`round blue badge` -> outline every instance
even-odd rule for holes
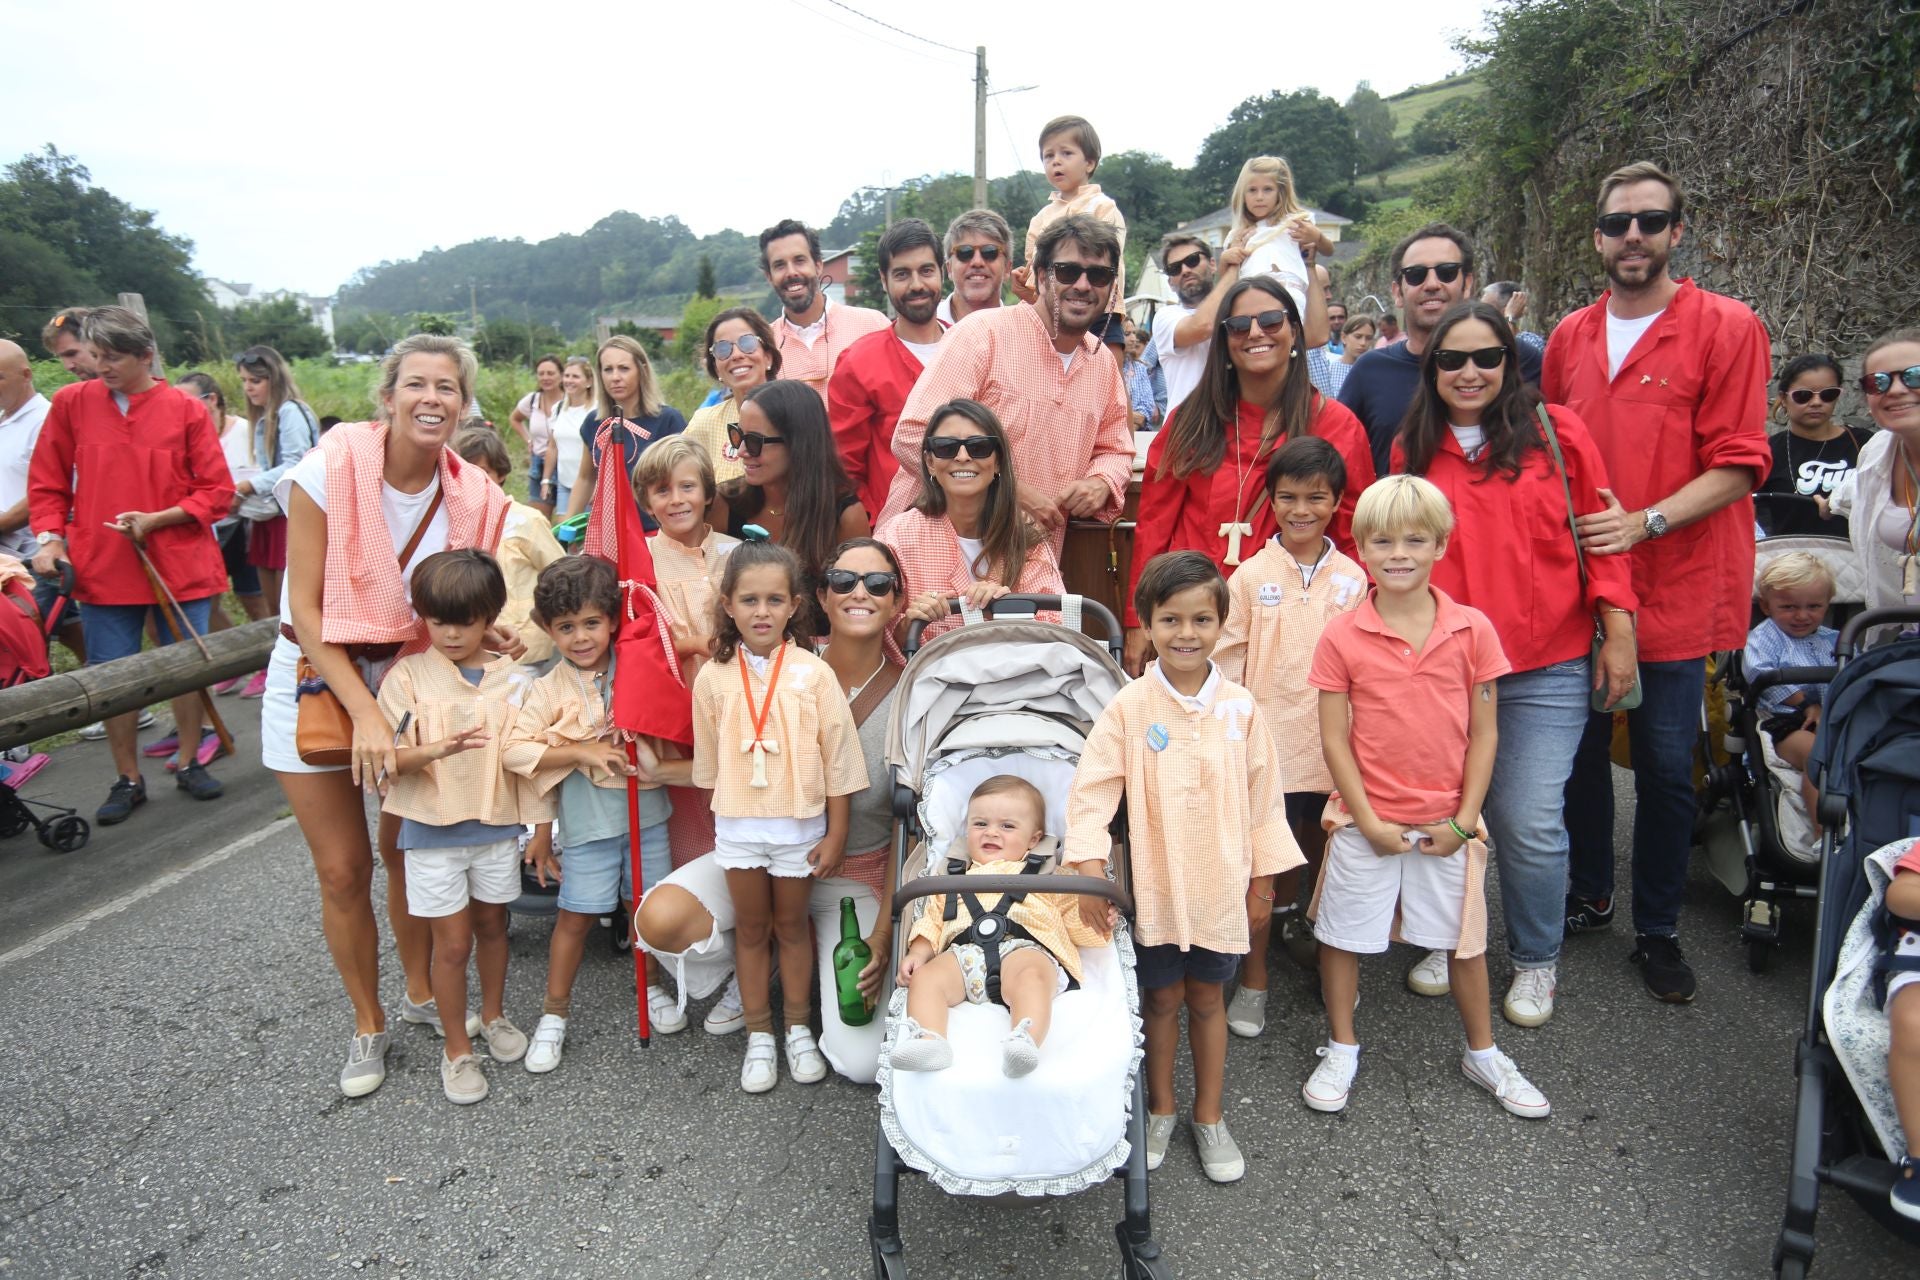
[[[1149,748],[1156,752],[1164,751],[1168,745],[1170,739],[1168,730],[1164,725],[1156,723],[1149,727],[1146,737]]]

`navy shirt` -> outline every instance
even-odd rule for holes
[[[1357,416],[1366,428],[1375,463],[1376,474],[1383,477],[1389,474],[1391,448],[1420,383],[1420,357],[1410,352],[1405,341],[1364,353],[1349,369],[1337,399]],[[1541,374],[1541,355],[1524,343],[1519,348],[1521,374],[1526,383],[1537,387]]]
[[[627,468],[630,490],[632,474],[638,463],[640,455],[648,445],[663,438],[685,432],[686,421],[679,411],[671,406],[663,406],[659,412],[651,417],[626,420],[627,424],[617,429]],[[601,418],[596,411],[584,418],[580,431],[582,439],[591,455],[596,472],[600,465],[600,451],[596,443]],[[656,532],[658,527],[636,496],[644,526],[649,533]],[[635,431],[636,427],[647,433],[644,438]]]

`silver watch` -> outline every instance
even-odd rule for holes
[[[35,535],[37,543],[43,547],[55,541],[65,542],[63,534],[51,532],[42,532]]]
[[[1665,535],[1669,530],[1669,525],[1665,517],[1657,509],[1649,508],[1644,511],[1644,517],[1647,536],[1649,540],[1657,539]]]

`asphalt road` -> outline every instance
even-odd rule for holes
[[[875,1131],[873,1091],[835,1080],[750,1098],[737,1091],[739,1037],[716,1040],[694,1026],[643,1051],[633,1039],[631,964],[595,946],[581,975],[565,1064],[549,1077],[495,1066],[489,1102],[459,1110],[440,1097],[434,1043],[423,1029],[400,1029],[382,1090],[350,1103],[334,1087],[351,1020],[321,943],[313,873],[277,790],[258,767],[251,704],[222,700],[242,737],[242,758],[217,765],[230,797],[196,805],[148,771],[155,798],[131,820],[64,858],[20,835],[0,846],[0,1002],[23,1032],[0,1066],[0,1277],[448,1276],[847,1277],[869,1274],[865,1238]],[[1794,911],[1775,971],[1753,977],[1735,940],[1735,904],[1700,871],[1683,922],[1702,993],[1690,1008],[1653,1003],[1626,962],[1626,929],[1569,945],[1555,1022],[1534,1032],[1497,1025],[1502,1045],[1556,1105],[1546,1123],[1513,1121],[1458,1075],[1459,1026],[1449,1004],[1410,996],[1400,984],[1410,951],[1365,966],[1361,1031],[1366,1054],[1350,1111],[1337,1118],[1307,1112],[1297,1094],[1324,1034],[1315,1002],[1279,959],[1268,1034],[1230,1049],[1227,1111],[1251,1170],[1235,1187],[1204,1182],[1184,1125],[1153,1185],[1156,1233],[1180,1277],[1763,1277],[1782,1207],[1792,1090],[1791,1049],[1805,1002],[1809,917]],[[917,1277],[1113,1277],[1119,1186],[1029,1205],[962,1202],[910,1177],[901,1194],[908,1262]],[[1920,1258],[1835,1193],[1824,1199],[1816,1274],[1872,1280],[1920,1274]],[[103,744],[69,747],[28,791],[93,809],[110,775]],[[548,924],[526,919],[516,924],[507,1009],[526,1028],[537,1019]]]

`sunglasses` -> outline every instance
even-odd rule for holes
[[[1408,266],[1401,269],[1398,275],[1408,287],[1419,287],[1425,282],[1430,270],[1437,276],[1439,283],[1450,284],[1459,278],[1464,268],[1461,262],[1448,262],[1435,265],[1430,268],[1424,265]]]
[[[1078,283],[1083,275],[1093,288],[1100,289],[1109,287],[1116,278],[1116,269],[1108,266],[1084,266],[1078,263],[1058,262],[1050,265],[1050,271],[1055,281],[1062,286],[1071,287]]]
[[[898,584],[898,576],[891,572],[870,572],[862,574],[840,569],[830,569],[824,572],[823,579],[826,587],[835,594],[844,595],[851,594],[857,585],[863,585],[869,595],[877,597],[892,596]]]
[[[1176,276],[1190,269],[1195,269],[1204,261],[1208,260],[1210,255],[1202,251],[1195,251],[1180,259],[1168,261],[1165,265],[1165,274],[1170,277]]]
[[[1602,235],[1609,238],[1618,238],[1626,235],[1631,225],[1637,222],[1642,235],[1656,235],[1666,230],[1677,219],[1670,210],[1646,210],[1648,211],[1611,213],[1598,216],[1595,225]]]
[[[1257,323],[1263,331],[1272,331],[1284,328],[1289,324],[1290,319],[1287,312],[1281,309],[1273,309],[1250,316],[1243,315],[1226,317],[1221,322],[1223,329],[1235,335],[1245,335]]]
[[[1507,349],[1501,345],[1469,351],[1439,349],[1434,351],[1433,360],[1439,370],[1453,372],[1464,368],[1470,360],[1479,369],[1492,370],[1504,364],[1507,358]]]
[[[729,442],[737,449],[749,457],[759,457],[768,445],[787,445],[783,437],[766,435],[758,432],[742,432],[738,426],[728,426],[727,431]]]
[[[997,454],[1000,448],[999,441],[986,434],[966,437],[946,437],[930,438],[924,441],[923,448],[928,454],[943,461],[956,459],[963,448],[970,459],[983,460]]]
[[[1831,404],[1837,401],[1841,393],[1838,387],[1815,390],[1803,388],[1793,390],[1788,393],[1788,398],[1797,405],[1807,405],[1817,397],[1822,403]]]
[[[735,340],[721,340],[714,343],[709,349],[715,360],[722,361],[729,359],[736,349],[743,355],[751,355],[761,350],[762,346],[761,340],[757,335],[748,333]]]
[[[1001,248],[995,245],[975,246],[956,246],[952,251],[952,256],[963,264],[971,263],[977,253],[984,262],[991,263],[998,260],[1002,252]]]
[[[1896,372],[1883,372],[1866,374],[1861,377],[1859,385],[1866,395],[1882,395],[1890,391],[1896,380],[1909,390],[1920,391],[1920,365],[1915,365]]]

